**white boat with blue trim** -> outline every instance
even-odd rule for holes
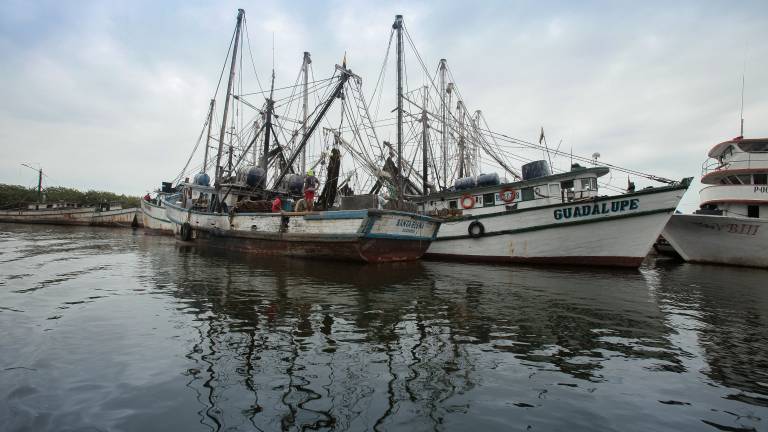
[[[746,139],[740,136],[718,144],[711,149],[702,170],[700,197],[700,209],[693,214],[677,214],[672,217],[664,230],[663,235],[685,261],[743,266],[768,267],[768,138]]]
[[[173,225],[175,234],[184,241],[250,252],[260,255],[275,255],[375,263],[416,260],[422,256],[438,233],[440,222],[433,218],[412,213],[388,210],[372,209],[342,210],[310,212],[228,212],[216,213],[194,209],[196,202],[208,202],[210,189],[191,184],[182,186],[182,193],[166,197],[163,204],[167,217]]]
[[[486,186],[471,185],[466,189],[458,182],[453,189],[425,196],[419,200],[422,209],[428,214],[447,216],[437,237],[428,250],[426,257],[467,261],[481,261],[515,263],[592,265],[637,267],[641,264],[677,206],[690,183],[690,178],[668,186],[648,188],[614,196],[599,196],[597,178],[608,174],[610,168],[573,166],[570,172],[551,175],[545,161],[536,161],[538,175],[526,175],[526,166],[523,167],[523,181],[500,184],[497,177]]]

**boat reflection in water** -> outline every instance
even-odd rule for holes
[[[767,345],[765,299],[748,280],[728,294],[717,288],[732,275],[708,274],[699,266],[649,267],[641,271],[549,269],[419,262],[380,266],[353,266],[303,260],[265,259],[181,246],[177,255],[159,255],[147,250],[157,268],[152,282],[179,300],[179,310],[193,318],[185,385],[196,394],[201,422],[217,430],[245,422],[262,429],[337,428],[345,430],[503,429],[512,423],[536,428],[611,429],[634,423],[638,429],[695,428],[703,424],[732,427],[757,427],[765,415],[765,390],[754,380],[765,370]]]

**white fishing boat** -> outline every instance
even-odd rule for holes
[[[551,175],[544,160],[523,166],[523,181],[500,184],[497,175],[479,176],[479,184],[475,185],[473,178],[461,179],[452,190],[428,195],[420,199],[420,205],[427,213],[447,216],[437,237],[425,255],[433,258],[475,261],[562,264],[579,264],[636,267],[640,265],[677,206],[690,183],[690,179],[664,187],[655,187],[615,196],[599,196],[597,178],[609,173],[608,167],[581,167],[576,165],[568,172]]]
[[[207,121],[203,128],[207,133],[202,169],[189,181],[180,182],[176,188],[180,193],[163,196],[161,205],[176,234],[182,241],[251,252],[261,255],[278,255],[367,262],[385,262],[414,260],[421,257],[438,232],[440,221],[430,217],[406,212],[374,208],[376,200],[369,201],[371,208],[367,205],[341,209],[339,191],[346,190],[339,184],[341,160],[340,139],[312,166],[324,167],[326,181],[313,212],[312,197],[307,198],[309,211],[295,211],[291,208],[271,206],[281,200],[292,202],[307,194],[304,172],[313,177],[312,168],[306,169],[306,144],[336,100],[362,100],[361,79],[346,68],[345,62],[336,68],[332,77],[324,81],[328,91],[323,90],[321,102],[310,115],[308,111],[308,53],[305,53],[302,71],[304,78],[304,118],[290,124],[301,124],[300,129],[280,130],[280,122],[286,122],[289,117],[275,113],[274,79],[262,109],[248,103],[243,94],[233,94],[234,83],[244,12],[239,9],[231,57],[230,74],[224,101],[214,166],[216,171],[212,187],[206,171],[208,164],[208,152],[215,106],[215,96],[211,103]],[[228,117],[230,106],[236,102],[257,112],[256,118],[244,122],[254,128],[238,128]],[[364,137],[376,137],[370,125]],[[263,143],[261,154],[257,154],[256,142]],[[284,136],[292,136],[287,142],[277,142]],[[341,112],[348,115],[350,109],[348,104]],[[353,139],[362,140],[363,135],[357,133]],[[236,134],[238,129],[245,130],[243,136]],[[226,148],[227,163],[222,158]]]
[[[70,225],[110,226],[115,227],[130,227],[139,225],[139,210],[135,208],[124,208],[118,203],[105,203],[97,205],[87,206],[71,203],[38,203],[29,205],[24,209],[0,210],[0,222]]]
[[[141,216],[144,229],[152,233],[173,235],[173,225],[169,219],[167,219],[165,206],[163,206],[162,195],[158,195],[156,198],[148,200],[144,199],[141,200]]]
[[[710,151],[702,170],[700,197],[700,209],[693,214],[674,214],[662,234],[686,261],[744,266],[768,267],[768,138],[745,139],[741,136],[715,145]]]

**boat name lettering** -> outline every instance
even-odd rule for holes
[[[576,206],[554,210],[554,219],[558,220],[576,218],[602,214],[617,213],[631,210],[635,210],[639,208],[639,198],[629,199],[599,203]]]
[[[410,230],[423,229],[424,227],[424,223],[416,220],[397,219],[396,226]]]
[[[726,232],[724,233],[752,236],[756,235],[761,225],[751,224],[723,223],[695,223],[701,227],[721,232]]]
[[[756,193],[760,192],[761,193],[768,193],[768,186],[754,186],[754,192]]]

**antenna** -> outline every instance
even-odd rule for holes
[[[740,136],[743,137],[744,135],[744,118],[743,114],[744,106],[744,99],[745,79],[746,57],[745,53],[744,68],[743,66],[742,81],[741,97],[740,120]]]

